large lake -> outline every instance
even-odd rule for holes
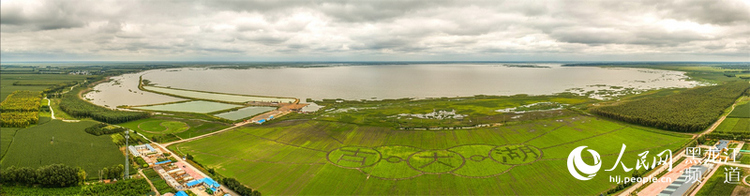
[[[698,84],[694,81],[688,81],[683,72],[632,68],[566,67],[557,64],[535,64],[548,68],[511,67],[500,64],[414,64],[408,65],[338,66],[304,68],[298,67],[251,69],[223,69],[189,68],[158,70],[152,70],[136,74],[128,74],[115,78],[122,85],[103,84],[94,88],[100,92],[89,93],[86,97],[92,99],[94,103],[102,103],[112,107],[118,105],[136,105],[178,100],[137,90],[138,76],[142,76],[158,86],[207,91],[255,95],[293,97],[303,100],[310,98],[318,100],[324,98],[361,99],[415,98],[470,96],[482,94],[487,95],[503,95],[526,94],[535,95],[561,93],[577,87],[576,93],[592,90],[609,90],[619,88],[651,89],[670,87],[691,87]]]

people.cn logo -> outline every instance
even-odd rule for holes
[[[593,178],[600,169],[602,164],[600,156],[597,152],[591,149],[586,150],[593,156],[594,161],[594,165],[589,165],[583,161],[581,154],[582,152],[587,146],[579,146],[572,151],[569,155],[567,161],[567,166],[569,171],[571,175],[577,179],[582,180],[589,180]]]

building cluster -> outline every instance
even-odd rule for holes
[[[737,161],[743,156],[740,150],[742,142],[727,140],[719,140],[717,143],[706,150],[705,153],[701,153],[701,149],[706,149],[705,147],[689,147],[686,151],[686,153],[693,158],[699,158],[703,159],[693,163],[689,162],[687,164],[693,164],[682,171],[680,176],[660,192],[657,196],[682,196],[696,191],[701,183],[702,180],[709,177],[709,173],[716,169],[723,163]]]
[[[734,148],[729,148],[729,144],[735,144],[739,145],[739,142],[726,140],[721,140],[712,148],[708,149],[705,155],[706,158],[713,159],[717,161],[737,161],[742,158],[742,153],[738,149]]]
[[[134,146],[129,146],[128,149],[132,155],[136,157],[140,157],[151,167],[158,165],[167,164],[172,162],[167,155],[163,154],[161,150],[154,148],[149,144],[144,144],[140,145]]]
[[[144,145],[129,146],[128,149],[131,154],[135,156],[143,159],[148,163],[148,167],[154,169],[167,184],[178,191],[176,195],[181,195],[185,194],[185,190],[190,190],[201,195],[226,195],[226,193],[219,183],[209,177],[205,177],[194,171],[184,163],[178,161],[174,162],[170,160],[167,154],[149,144],[142,144]]]
[[[83,71],[80,70],[76,71],[72,71],[67,74],[72,75],[90,75],[92,74],[88,71],[83,70],[85,71]]]

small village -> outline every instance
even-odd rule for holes
[[[166,193],[160,194],[166,196],[188,196],[187,191],[199,196],[216,196],[221,195],[228,196],[233,194],[227,191],[217,182],[213,179],[202,173],[192,166],[185,162],[185,157],[177,157],[158,146],[155,149],[151,144],[129,145],[128,150],[135,158],[137,163],[143,164],[139,166],[146,170],[150,169],[156,171],[162,179],[166,181],[168,185],[178,191],[175,193]]]

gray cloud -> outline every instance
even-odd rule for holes
[[[260,60],[320,60],[327,57],[340,60],[410,60],[502,60],[512,58],[560,60],[571,59],[588,60],[627,60],[634,56],[663,55],[647,59],[686,60],[691,55],[697,60],[748,60],[748,38],[750,34],[750,2],[738,0],[714,0],[604,1],[582,0],[560,1],[426,1],[359,1],[349,0],[327,1],[211,1],[205,0],[183,1],[123,1],[11,0],[1,2],[2,52],[4,60],[52,60],[81,59],[138,60],[209,59]]]
[[[45,1],[31,7],[27,7],[14,5],[11,4],[7,6],[3,6],[0,12],[0,24],[8,27],[15,31],[24,30],[48,30],[80,27],[84,26],[86,22],[84,14],[79,10],[77,6],[68,4],[64,2]]]

